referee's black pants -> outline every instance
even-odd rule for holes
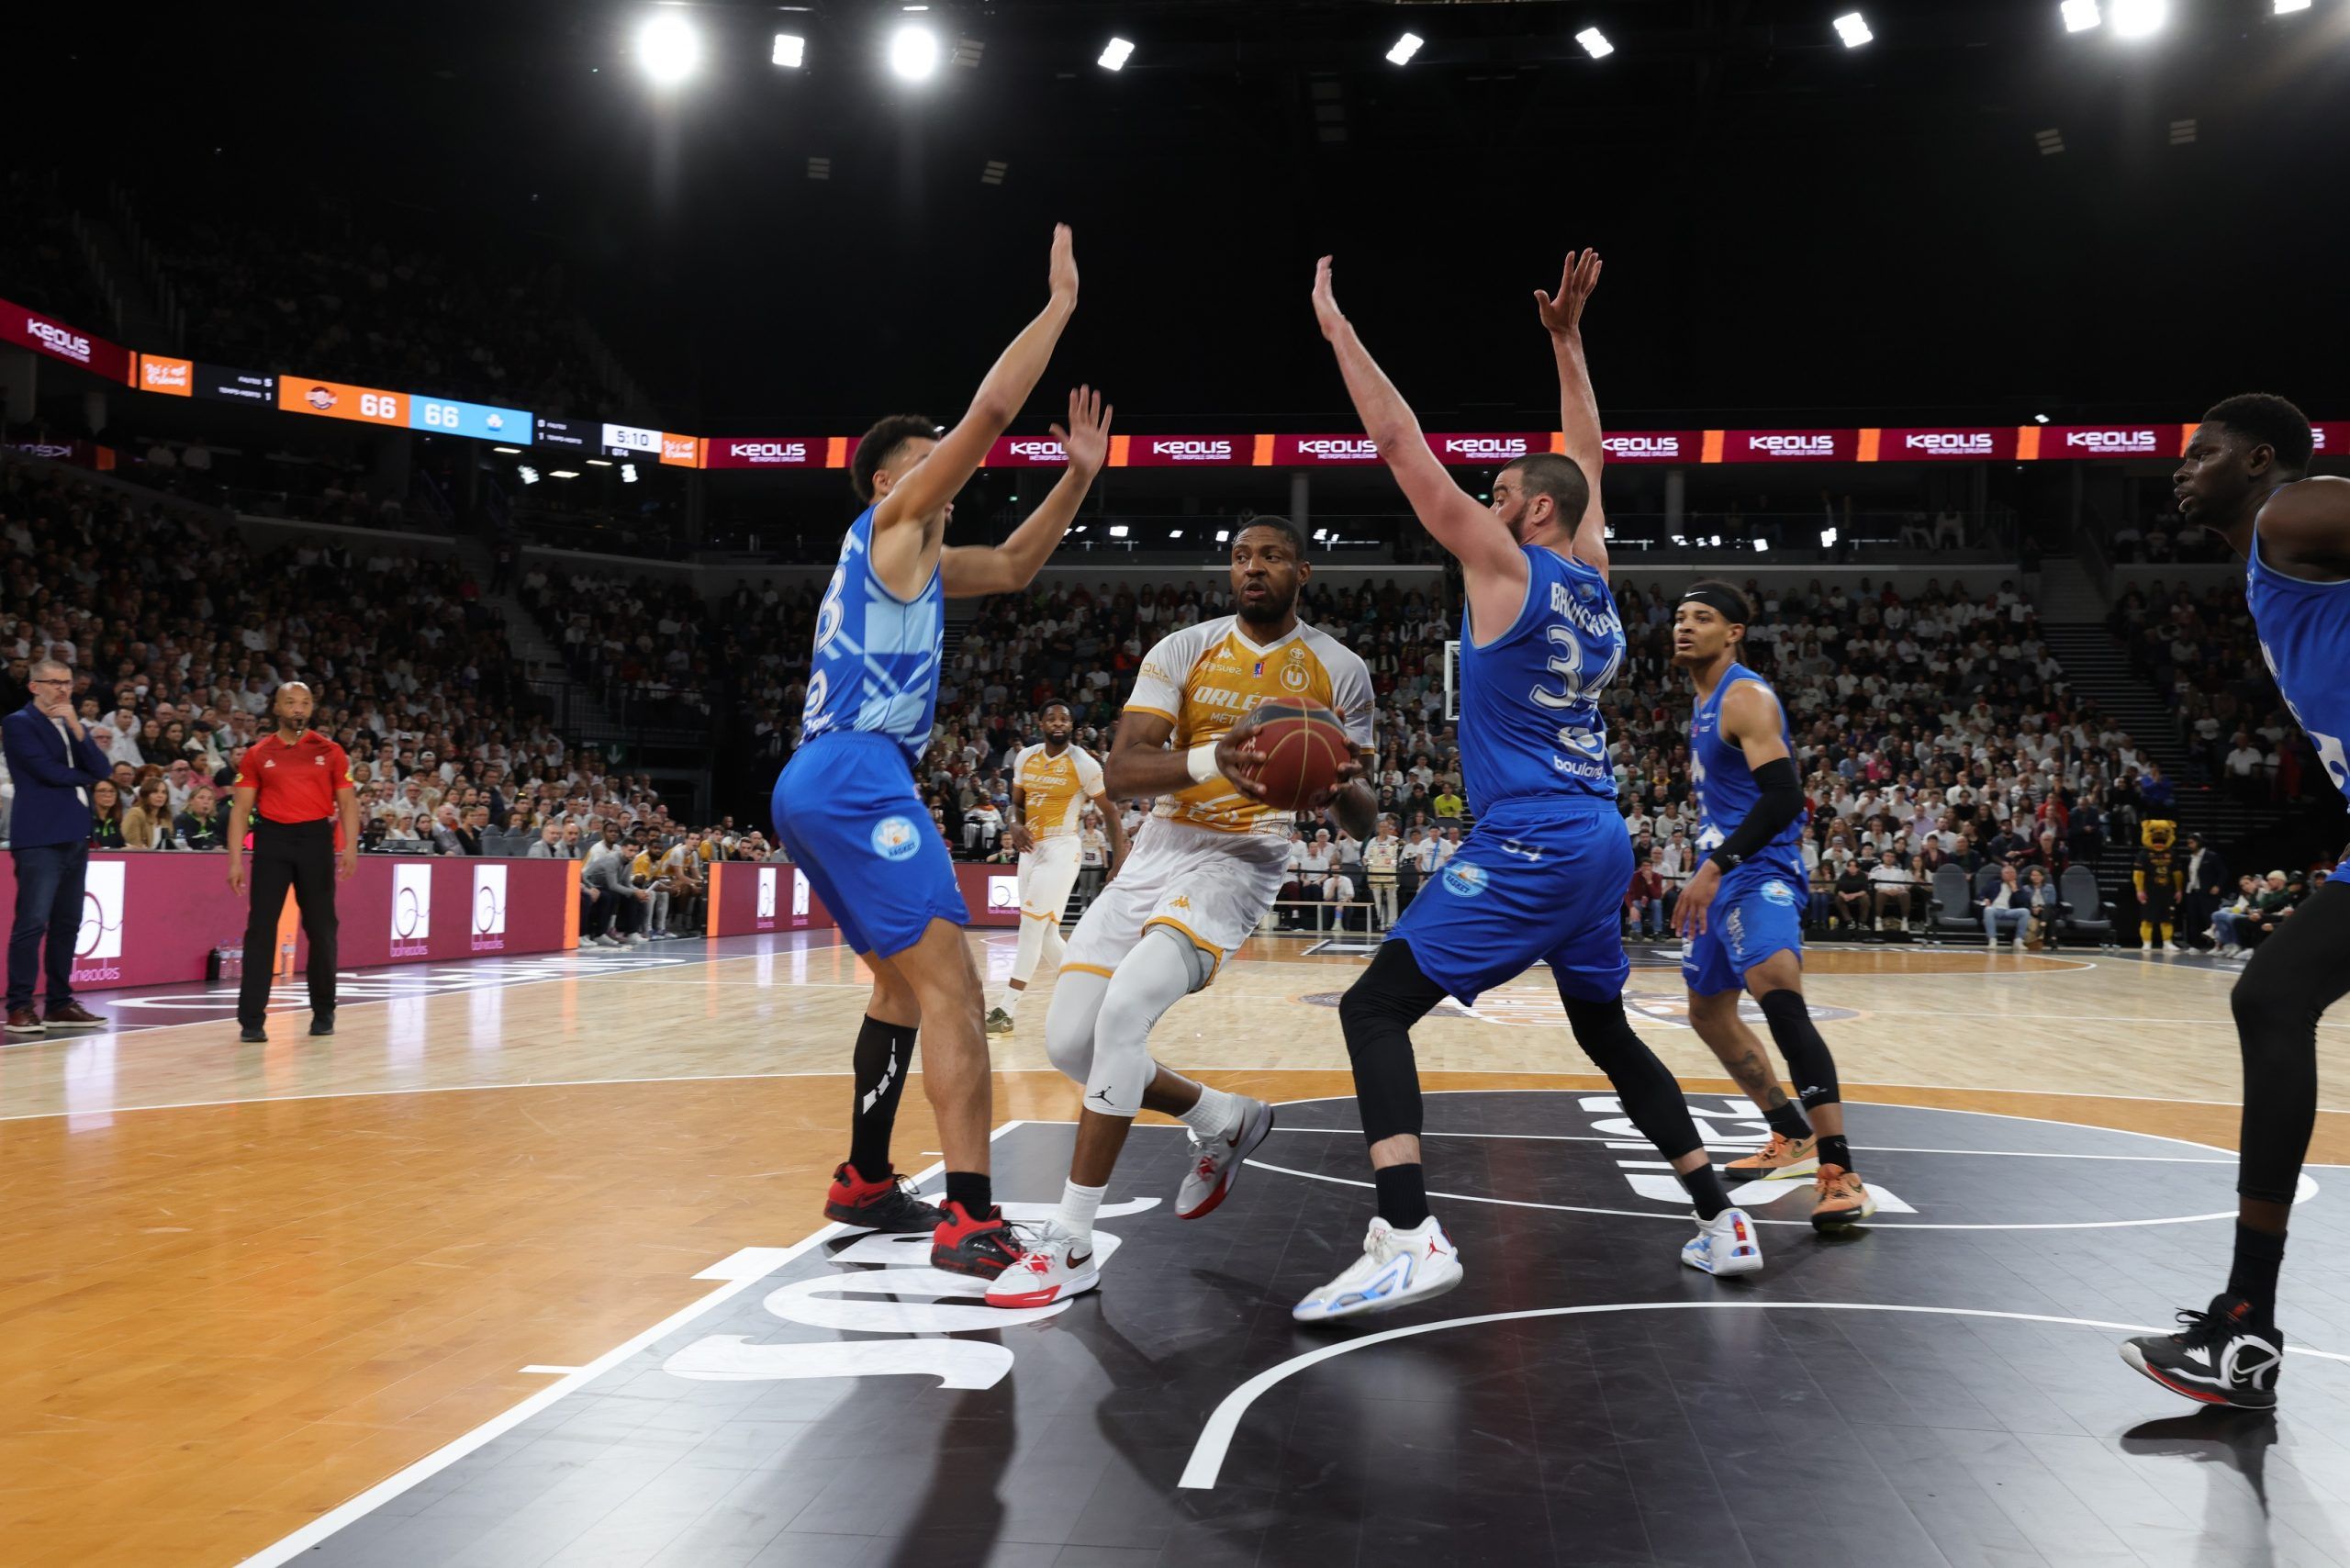
[[[309,1001],[314,1014],[330,1017],[334,1012],[339,921],[335,907],[335,853],[332,818],[300,823],[278,823],[255,815],[249,868],[251,902],[243,948],[244,958],[237,1019],[246,1028],[263,1027],[275,964],[278,924],[287,890],[292,888],[309,947],[308,972]]]

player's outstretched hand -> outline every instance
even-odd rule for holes
[[[1057,224],[1054,230],[1048,269],[1048,281],[1051,294],[1056,298],[1074,302],[1079,292],[1079,275],[1073,251],[1073,231],[1068,224]]]
[[[1218,741],[1215,756],[1219,772],[1241,795],[1261,802],[1267,800],[1261,775],[1268,756],[1256,745],[1257,722],[1253,716],[1227,731]]]
[[[1676,933],[1684,938],[1705,932],[1707,928],[1707,912],[1718,890],[1722,874],[1718,866],[1709,859],[1703,863],[1683,889],[1673,911],[1673,923]]]
[[[1051,425],[1051,434],[1062,445],[1070,469],[1089,478],[1099,473],[1106,461],[1113,408],[1105,404],[1099,393],[1085,385],[1070,392],[1067,425]]]
[[[1340,766],[1330,787],[1315,794],[1303,803],[1302,809],[1319,811],[1326,809],[1352,784],[1363,778],[1364,768],[1360,760],[1351,760]]]
[[[1317,264],[1312,299],[1318,325],[1326,340],[1332,340],[1346,323],[1346,319],[1335,301],[1332,281],[1332,257],[1326,255],[1320,258]]]
[[[1540,321],[1553,337],[1565,337],[1577,331],[1583,307],[1599,281],[1603,263],[1596,252],[1587,248],[1579,252],[1570,252],[1565,261],[1557,294],[1553,295],[1539,289],[1533,291]]]

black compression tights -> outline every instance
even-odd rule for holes
[[[2292,1203],[2312,1131],[2317,1103],[2316,1025],[2322,1014],[2350,989],[2350,886],[2329,883],[2299,907],[2255,953],[2231,995],[2244,1073],[2238,1193],[2245,1199],[2284,1206]]]

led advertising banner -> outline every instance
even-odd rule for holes
[[[1113,436],[1109,458],[1110,465],[1148,467],[1171,466],[1248,466],[1254,462],[1254,437],[1246,435],[1184,436]]]
[[[1860,432],[1855,430],[1788,430],[1749,431],[1721,431],[1718,453],[1713,432],[1708,432],[1705,462],[1768,463],[1800,461],[1856,461]]]
[[[986,468],[1065,466],[1068,455],[1060,442],[1047,436],[1002,437],[991,445],[982,464]]]
[[[1864,429],[1860,431],[1859,461],[1889,462],[1966,460],[2011,460],[2016,456],[2020,437],[2015,426],[2002,427],[1935,427]]]
[[[2350,452],[2350,422],[2319,422],[2312,425],[2313,449],[2318,454],[2337,456]],[[2184,427],[2185,431],[2190,433],[2194,426]]]
[[[2141,424],[2133,425],[2058,425],[2020,427],[2018,457],[2026,460],[2129,457],[2175,457],[2183,450],[2184,428],[2177,424]]]
[[[661,465],[696,468],[701,467],[701,439],[697,437],[663,431],[658,451]]]
[[[282,409],[361,422],[404,427],[408,423],[408,397],[401,393],[313,378],[290,376],[282,377],[278,388],[278,405]]]
[[[135,384],[140,390],[164,395],[274,407],[276,402],[276,376],[262,373],[251,372],[180,358],[142,353],[138,356],[138,378]]]
[[[129,349],[28,308],[0,298],[0,343],[9,343],[95,372],[111,381],[132,384],[132,355]]]
[[[711,469],[773,468],[821,468],[826,465],[826,442],[821,438],[714,437],[705,439],[702,466]]]
[[[431,433],[458,435],[484,441],[512,443],[529,440],[533,431],[532,416],[528,411],[420,395],[410,398],[408,423],[411,428]]]
[[[1701,431],[1654,431],[1613,433],[1604,435],[1601,442],[1610,463],[1691,463],[1702,460],[1705,432]]]
[[[1258,436],[1254,462],[1259,465],[1287,466],[1357,466],[1380,462],[1375,442],[1359,433],[1348,434],[1291,436],[1285,435]]]

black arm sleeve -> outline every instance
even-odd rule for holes
[[[1794,758],[1782,756],[1754,770],[1753,777],[1762,795],[1738,828],[1707,858],[1724,871],[1731,869],[1764,846],[1802,813],[1806,803]]]

